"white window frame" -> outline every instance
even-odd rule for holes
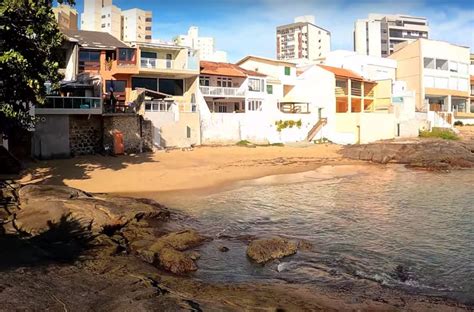
[[[262,100],[256,99],[251,99],[249,100],[248,101],[248,111],[261,111],[262,109]]]

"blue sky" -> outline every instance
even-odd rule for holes
[[[291,23],[296,15],[315,15],[317,25],[329,30],[332,35],[332,49],[353,49],[352,33],[354,21],[359,18],[366,18],[369,13],[407,14],[427,17],[431,27],[431,38],[471,47],[472,52],[474,47],[474,1],[458,0],[445,1],[399,0],[334,0],[330,1],[318,0],[198,0],[191,1],[185,0],[175,1],[163,0],[113,0],[114,4],[124,10],[135,7],[153,11],[153,38],[158,39],[169,40],[176,35],[186,33],[188,28],[193,25],[198,26],[201,36],[210,36],[215,37],[217,49],[228,51],[229,61],[235,61],[249,54],[271,57],[275,57],[275,26]],[[76,7],[79,12],[83,11],[83,0],[76,0]]]

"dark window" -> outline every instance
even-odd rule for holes
[[[107,80],[106,83],[106,92],[110,92],[112,87],[112,91],[115,92],[125,92],[125,89],[127,84],[126,80]]]
[[[147,35],[146,34],[145,39],[150,39],[151,41],[152,37],[151,35]]]
[[[273,85],[271,85],[267,84],[267,93],[269,94],[273,94]]]
[[[149,78],[133,77],[132,80],[132,89],[141,88],[149,89],[150,90],[156,91],[158,90],[157,85],[157,79],[155,78]]]
[[[152,29],[152,27],[147,27],[145,28],[147,31],[151,31]]]
[[[96,51],[80,51],[79,56],[79,61],[90,62],[99,62],[100,60],[100,52]]]
[[[153,52],[151,52],[141,51],[141,57],[144,58],[157,58],[157,53]]]
[[[289,67],[285,67],[284,70],[284,74],[289,76],[290,74],[291,76],[291,68]]]
[[[146,22],[152,22],[152,18],[146,18]]]
[[[181,79],[159,79],[159,91],[170,95],[174,95],[179,96],[183,95],[183,80]]]
[[[131,49],[121,48],[119,50],[119,61],[124,61],[131,62],[135,61],[135,49]]]

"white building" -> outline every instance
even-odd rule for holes
[[[130,41],[151,42],[152,38],[152,12],[139,9],[122,10],[116,6],[112,4],[112,0],[84,0],[84,11],[81,15],[81,30],[108,32],[119,40]]]
[[[330,46],[331,36],[330,32],[321,27],[315,25],[315,21],[314,16],[302,16],[295,18],[294,23],[286,25],[278,26],[276,33],[277,59],[281,60],[312,61],[322,58],[330,51]]]
[[[174,42],[179,45],[189,47],[193,49],[198,51],[200,60],[218,62],[227,62],[227,53],[224,51],[215,51],[215,41],[213,37],[199,37],[199,29],[195,26],[191,26],[188,31],[187,35],[179,35],[174,38]]]
[[[152,38],[152,13],[149,11],[145,11],[140,9],[134,8],[135,9],[126,10],[122,11],[122,40],[132,42],[130,41],[139,42],[150,42]]]
[[[394,51],[394,46],[399,43],[408,41],[410,42],[422,38],[429,39],[429,28],[427,18],[399,14],[395,15],[369,14],[368,19],[360,19],[355,22],[354,29],[354,50],[360,54],[387,57]]]

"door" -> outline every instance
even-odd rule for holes
[[[172,54],[166,54],[166,68],[172,68]]]

